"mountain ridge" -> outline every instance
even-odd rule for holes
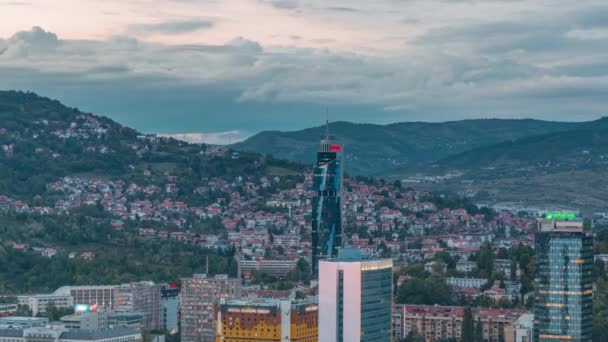
[[[471,119],[439,123],[419,122],[406,122],[383,125],[347,122],[343,121],[329,123],[330,134],[335,137],[337,142],[345,146],[346,169],[350,174],[382,177],[403,170],[412,170],[431,162],[475,148],[501,142],[515,140],[522,137],[571,129],[582,124],[575,122],[558,122],[529,119]],[[320,137],[324,134],[325,125],[294,131],[264,131],[244,141],[231,145],[233,149],[268,154],[282,158],[309,163],[313,161]]]

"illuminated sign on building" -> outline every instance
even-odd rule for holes
[[[554,213],[547,213],[546,216],[547,219],[566,220],[574,220],[577,218],[576,214],[570,213],[561,213],[558,212]]]
[[[98,308],[98,305],[96,304],[89,305],[85,304],[76,304],[74,307],[74,312],[76,313],[80,313],[97,312]]]

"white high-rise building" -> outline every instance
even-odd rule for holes
[[[339,250],[338,259],[323,260],[319,262],[319,341],[328,342],[391,342],[392,295],[392,259],[369,259],[364,257],[361,251],[353,249]]]

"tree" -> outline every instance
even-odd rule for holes
[[[493,252],[491,244],[487,242],[482,246],[477,254],[477,262],[478,270],[481,276],[485,278],[490,278],[492,274],[493,270],[493,260],[494,262]]]
[[[401,285],[397,291],[397,302],[405,304],[419,304],[432,305],[436,304],[441,305],[449,305],[453,304],[452,299],[452,293],[450,288],[442,277],[436,276],[431,276],[425,279],[415,278],[410,280]]]
[[[480,318],[478,318],[478,320],[476,324],[475,325],[475,342],[484,342],[483,333],[483,324]]]
[[[24,316],[29,317],[33,316],[33,313],[31,309],[30,309],[28,305],[18,305],[17,308],[15,315],[18,316]]]
[[[470,307],[467,307],[464,312],[464,316],[463,318],[461,330],[462,342],[475,342],[474,338],[474,323],[473,318],[472,311]]]

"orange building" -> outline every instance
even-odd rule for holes
[[[224,300],[215,307],[216,329],[215,342],[318,342],[318,307],[316,302],[267,299],[265,300]]]

